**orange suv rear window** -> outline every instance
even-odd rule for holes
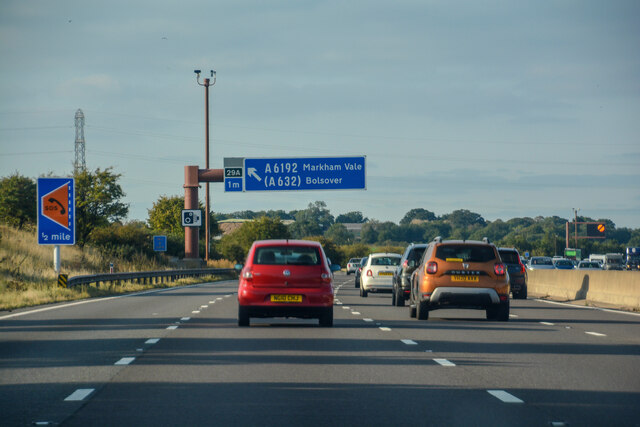
[[[496,259],[495,251],[492,246],[463,244],[447,244],[438,246],[436,250],[436,258],[446,261],[473,262],[488,262]]]

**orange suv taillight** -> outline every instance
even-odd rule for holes
[[[496,275],[501,276],[505,275],[506,271],[505,265],[501,263],[496,263],[494,266],[494,271]]]
[[[429,274],[434,274],[437,272],[438,266],[436,262],[432,261],[427,264],[426,271]]]

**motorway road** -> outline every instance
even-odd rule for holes
[[[461,426],[640,425],[640,317],[636,314],[575,307],[530,299],[513,301],[510,322],[486,322],[484,312],[469,310],[441,310],[432,312],[428,321],[409,319],[408,308],[391,307],[389,294],[372,294],[367,298],[360,298],[352,277],[339,273],[335,275],[336,299],[334,328],[320,328],[314,320],[284,319],[253,319],[250,328],[237,328],[236,281],[228,281],[0,314],[0,425],[128,426],[132,425],[301,426],[342,426],[457,425]]]

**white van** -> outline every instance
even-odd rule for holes
[[[589,261],[594,261],[599,262],[604,270],[623,270],[623,255],[621,254],[609,253],[604,255],[600,254],[593,254],[589,256]]]

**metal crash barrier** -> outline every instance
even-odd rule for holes
[[[191,269],[169,270],[139,272],[117,273],[109,273],[90,275],[75,276],[68,279],[67,287],[90,284],[95,284],[99,286],[102,283],[118,283],[122,281],[129,281],[144,284],[153,284],[162,283],[166,281],[174,281],[182,278],[207,276],[221,274],[237,277],[237,271],[234,269],[209,268],[207,269]]]

